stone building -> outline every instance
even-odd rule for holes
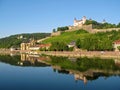
[[[75,17],[74,22],[73,26],[82,26],[86,21],[86,17],[84,15],[83,18],[81,20],[77,20]]]
[[[28,41],[21,43],[20,47],[21,45],[21,50],[30,50],[28,49],[32,46],[35,46],[36,41],[34,39],[30,39],[32,40]]]

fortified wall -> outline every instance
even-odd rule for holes
[[[51,36],[57,36],[61,35],[61,31],[59,31],[51,33]]]
[[[89,32],[90,33],[94,32],[93,31],[92,26],[92,24],[88,25],[78,26],[69,26],[69,30],[66,30],[66,32],[69,32],[78,30],[83,29]]]
[[[116,31],[120,31],[120,28],[110,28],[106,29],[95,29],[91,30],[93,31],[93,33],[101,32],[105,32]]]

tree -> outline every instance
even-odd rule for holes
[[[57,31],[64,31],[70,29],[66,26],[64,27],[59,27],[58,26]]]
[[[120,52],[120,46],[116,47],[119,49]]]
[[[56,29],[53,29],[53,32],[56,32]]]
[[[120,27],[120,21],[117,26],[119,29]]]
[[[81,40],[79,39],[77,39],[76,44],[77,48],[81,48],[82,47],[81,44]]]
[[[52,42],[52,44],[50,48],[51,51],[68,51],[69,49],[67,45],[68,44],[66,44],[63,42]]]

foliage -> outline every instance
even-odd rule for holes
[[[64,27],[59,27],[58,26],[57,31],[64,31],[70,29],[66,26]]]
[[[68,44],[69,43],[72,41],[76,41],[77,39],[86,37],[89,33],[86,31],[82,29],[81,29],[79,30],[78,30],[70,32],[62,32],[62,34],[58,36],[49,38],[43,41],[43,43],[48,43],[60,41],[58,42],[64,42]]]
[[[52,42],[52,44],[50,48],[51,51],[68,51],[68,47],[67,44],[66,44],[63,42]]]
[[[56,32],[56,29],[53,29],[53,32]]]
[[[41,63],[36,60],[35,60],[34,64],[29,61],[25,60],[26,61],[21,61],[21,59],[20,55],[11,56],[9,55],[0,55],[0,62],[6,63],[11,65],[18,66],[22,66],[18,63],[21,62],[23,63],[22,67],[25,66],[33,66],[37,67],[35,66],[39,67],[43,66],[41,67],[49,66],[44,63]]]
[[[113,41],[120,39],[120,31],[113,31],[109,32],[101,32],[94,34],[89,35],[84,38],[80,39],[82,38],[77,39],[76,44],[76,45],[78,48],[87,49],[89,51],[104,51],[102,50],[112,51],[113,49],[113,44],[112,46]]]
[[[116,47],[120,50],[120,46]]]
[[[32,37],[33,38],[37,40],[38,39],[45,38],[45,37],[50,35],[50,33],[34,33],[30,34],[23,34],[13,35],[8,37],[2,38],[0,40],[0,48],[9,48],[13,46],[16,47],[20,47],[20,44],[25,41],[29,41]],[[18,39],[19,36],[23,36],[23,38],[20,38]]]
[[[80,48],[81,48],[81,43],[82,45],[81,40],[82,39],[77,39],[76,44],[77,47]]]
[[[100,23],[94,20],[86,20],[85,25],[87,25],[92,24],[93,26],[93,28],[97,29],[101,29],[114,28],[120,28],[120,22],[118,25],[109,23],[105,22],[107,23]]]
[[[87,32],[83,30],[75,30],[77,31],[68,32],[64,32],[60,35],[55,37],[51,37],[51,38],[45,40],[44,43],[48,43],[55,42],[60,41],[58,42],[63,42],[67,44],[71,42],[72,41],[76,41],[76,45],[78,48],[85,49],[91,51],[104,51],[104,50],[108,51],[112,51],[113,49],[113,43],[115,40],[119,40],[120,38],[120,31],[116,31],[114,30],[110,32],[100,32],[93,34]]]
[[[69,69],[81,71],[86,71],[90,69],[94,69],[105,70],[115,70],[120,69],[116,66],[115,65],[114,60],[110,59],[106,59],[94,58],[89,58],[85,57],[81,58],[77,58],[77,60],[73,62],[73,61],[70,60],[66,57],[55,57],[51,56],[51,61],[49,62],[53,65],[58,65],[59,66],[63,69]]]

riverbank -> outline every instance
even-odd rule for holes
[[[120,60],[120,52],[108,51],[38,51],[40,52],[34,51],[35,52],[31,51],[25,51],[17,50],[11,51],[8,49],[4,50],[0,50],[0,54],[5,54],[16,53],[20,53],[35,54],[39,54],[37,55],[42,54],[55,56],[59,56],[72,57],[86,57],[84,56],[92,58],[93,57],[108,58],[119,58]]]
[[[64,51],[60,52],[56,51],[48,51],[44,52],[40,52],[40,54],[43,54],[55,56],[61,56],[74,57],[86,57],[84,56],[89,57],[94,57],[107,58],[119,58],[120,60],[120,52],[108,51],[80,51],[82,52],[78,51],[80,52],[74,52],[76,51],[72,52]]]

